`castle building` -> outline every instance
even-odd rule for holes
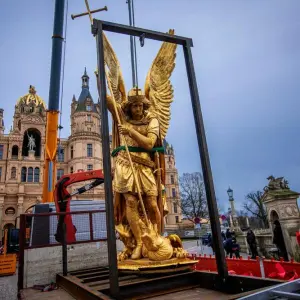
[[[19,99],[16,104],[13,119],[13,124],[8,135],[4,133],[4,111],[0,108],[0,225],[2,229],[16,226],[19,215],[28,212],[36,204],[41,202],[43,180],[46,119],[46,106],[43,100],[38,96],[34,87],[30,86],[29,93]],[[57,180],[65,174],[102,168],[102,149],[100,131],[101,124],[99,104],[94,102],[89,90],[89,77],[85,69],[82,79],[82,90],[77,100],[74,95],[71,104],[71,113],[70,117],[71,129],[71,135],[67,138],[61,138],[58,143],[57,156]],[[177,225],[181,220],[180,208],[174,203],[179,199],[178,178],[177,170],[175,166],[175,157],[173,148],[165,141],[166,157],[166,195],[169,213],[165,218],[165,228],[177,229]],[[83,194],[74,196],[73,199],[104,200],[104,191],[102,185]],[[73,184],[72,189],[83,185],[85,183]]]

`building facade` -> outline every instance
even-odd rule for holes
[[[0,221],[1,229],[13,227],[17,224],[18,216],[22,213],[28,212],[33,205],[41,202],[43,180],[46,121],[46,106],[43,100],[38,96],[34,87],[30,86],[28,93],[17,101],[13,118],[13,124],[10,130],[9,134],[5,134],[3,109],[0,109]],[[71,104],[71,113],[70,117],[71,135],[67,138],[61,138],[58,145],[57,156],[57,180],[64,174],[102,168],[102,149],[100,131],[101,124],[99,104],[94,102],[89,90],[89,77],[85,71],[82,78],[82,90],[77,100],[74,95]],[[175,157],[173,148],[165,142],[166,154],[166,196],[169,213],[165,218],[166,228],[176,228],[181,219],[180,209],[174,203],[179,199],[178,178],[177,170],[175,166]],[[104,200],[103,185],[83,194],[74,196],[74,199]],[[73,189],[84,184],[80,183],[71,187]]]

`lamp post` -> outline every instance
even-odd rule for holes
[[[233,194],[233,190],[229,187],[227,191],[228,197],[229,197],[229,201],[231,206],[231,218],[233,227],[234,227],[238,226],[237,221],[237,216],[235,211],[234,202]]]

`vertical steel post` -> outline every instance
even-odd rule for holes
[[[111,164],[110,145],[109,132],[108,115],[106,99],[106,91],[105,68],[104,56],[103,37],[103,30],[101,21],[94,20],[92,31],[96,36],[98,67],[98,76],[99,98],[101,106],[101,126],[102,146],[103,160],[104,178],[105,194],[106,216],[107,235],[108,255],[109,272],[110,292],[111,296],[117,299],[119,298],[119,287],[118,276],[117,259],[116,240],[114,218],[113,195],[111,171]]]
[[[67,276],[68,271],[67,258],[67,249],[66,232],[66,225],[64,222],[62,228],[63,228],[63,232],[62,249],[62,254],[63,270],[63,276]]]
[[[20,221],[19,240],[19,253],[18,272],[18,292],[24,288],[24,258],[25,248],[26,228],[26,216],[25,214],[21,214],[20,217]]]
[[[212,233],[217,265],[218,273],[222,280],[226,280],[228,273],[223,246],[217,205],[214,188],[212,173],[210,164],[209,155],[206,139],[203,119],[201,109],[195,73],[190,45],[186,43],[183,47],[190,90],[191,99],[194,117],[197,136],[199,150],[202,168],[207,200]]]
[[[90,240],[92,241],[94,240],[93,227],[93,217],[92,219],[93,215],[92,212],[89,212],[89,218],[90,234]]]

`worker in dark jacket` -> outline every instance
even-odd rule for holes
[[[232,234],[229,228],[227,228],[225,236],[226,236],[226,239],[232,238]]]
[[[284,258],[285,261],[288,261],[288,257],[286,249],[283,235],[282,231],[281,226],[278,220],[275,220],[274,222],[275,228],[274,226],[273,237],[273,242],[276,246],[277,247],[279,252],[279,256]]]
[[[254,233],[250,228],[247,233],[247,242],[250,248],[251,254],[251,258],[255,260],[258,255],[256,239],[256,237]]]

